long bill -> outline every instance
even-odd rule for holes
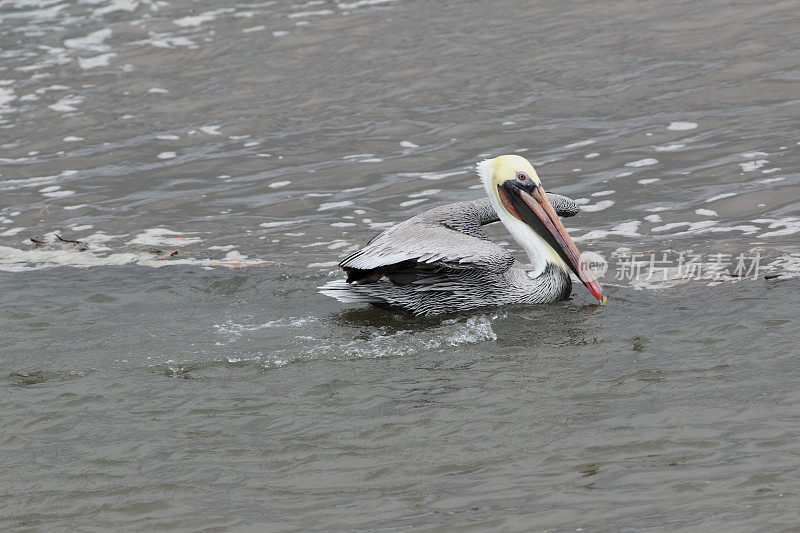
[[[581,258],[578,250],[551,204],[542,186],[540,185],[532,190],[530,194],[520,188],[519,194],[522,200],[533,212],[538,220],[544,225],[546,231],[540,233],[578,277],[597,300],[604,304],[606,299],[599,284],[585,263]]]

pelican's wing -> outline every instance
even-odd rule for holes
[[[503,272],[509,269],[515,260],[509,251],[488,240],[464,234],[449,228],[438,225],[408,222],[391,228],[374,239],[365,247],[353,253],[340,262],[339,266],[348,273],[348,281],[358,281],[362,283],[376,281],[385,276],[397,282],[410,282],[427,272],[438,268],[461,269],[476,269],[488,271]]]
[[[368,283],[376,281],[385,276],[394,282],[401,283],[410,282],[441,268],[462,270],[469,269],[500,273],[507,271],[515,262],[513,255],[506,249],[490,241],[480,226],[499,220],[488,198],[445,205],[431,209],[385,231],[374,238],[363,248],[348,256],[338,264],[348,274],[347,282]],[[572,216],[579,210],[578,205],[570,199],[559,195],[548,194],[560,216]]]
[[[580,210],[580,205],[569,197],[553,193],[547,192],[547,196],[557,214],[561,217],[571,217],[576,215]]]
[[[491,224],[500,220],[495,212],[490,200],[487,198],[456,204],[452,204],[433,209],[428,213],[432,213],[439,209],[450,209],[457,206],[462,207],[467,205],[478,214],[478,219],[481,225]],[[548,191],[547,196],[557,214],[561,217],[572,217],[578,214],[580,210],[580,205],[569,197],[549,192]]]

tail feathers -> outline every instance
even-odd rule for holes
[[[370,294],[368,289],[364,290],[367,286],[347,283],[345,280],[328,281],[324,286],[318,287],[320,293],[324,295],[332,297],[344,303],[382,303],[384,300],[374,295]]]

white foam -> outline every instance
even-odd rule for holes
[[[168,94],[169,90],[157,87],[153,87],[153,88],[148,89],[147,93],[152,94]]]
[[[324,16],[333,15],[335,12],[332,10],[324,9],[320,10],[297,12],[288,14],[287,17],[291,19],[294,18],[308,17],[319,16]]]
[[[333,352],[340,358],[343,351],[347,357],[360,358],[376,358],[413,355],[421,351],[440,350],[465,344],[475,344],[495,341],[497,336],[492,327],[492,320],[499,317],[495,314],[491,318],[484,315],[470,316],[465,320],[461,318],[444,320],[434,329],[421,336],[415,330],[409,329],[388,333],[382,328],[376,330],[367,338],[360,338],[347,342],[330,345],[321,344],[317,339],[311,339],[315,345],[305,353],[315,355]]]
[[[257,25],[259,26],[255,26],[242,29],[242,33],[249,33],[261,31],[266,29],[266,26],[262,25]]]
[[[339,2],[336,6],[340,9],[353,9],[358,7],[367,6],[379,5],[391,2],[392,0],[358,0],[354,2]]]
[[[644,217],[644,220],[654,223],[660,222],[662,221],[662,217],[656,214],[652,214]]]
[[[76,136],[68,136],[61,139],[65,142],[75,142],[82,141],[85,139],[84,138]]]
[[[267,222],[259,224],[260,227],[267,228],[271,228],[289,225],[293,225],[297,224],[301,222],[305,222],[305,220],[299,220],[297,221],[293,220],[288,221],[281,221]]]
[[[287,35],[290,33],[287,31],[273,31],[272,34],[275,37],[282,37]]]
[[[344,207],[348,206],[353,205],[353,201],[346,200],[345,201],[333,202],[323,203],[318,207],[317,211],[322,211]]]
[[[93,249],[103,248],[104,249],[109,249],[102,246],[106,242],[127,236],[127,234],[114,235],[110,235],[100,232],[98,232],[82,238],[81,240],[92,245]]]
[[[612,206],[615,202],[611,200],[603,200],[595,204],[581,205],[581,211],[591,212],[600,211],[608,208]]]
[[[420,146],[410,141],[404,140],[400,142],[400,145],[405,148],[417,148]]]
[[[748,172],[753,171],[759,169],[769,162],[769,160],[763,159],[758,159],[760,160],[755,160],[744,163],[740,163],[739,165],[742,169],[743,172]]]
[[[240,262],[246,260],[249,256],[242,254],[236,250],[230,250],[224,257],[221,261],[230,262]]]
[[[735,196],[739,193],[731,192],[733,193],[723,193],[712,197],[704,201],[707,203],[726,198],[734,196]]]
[[[118,11],[134,12],[140,3],[138,0],[112,0],[109,4],[103,7],[94,10],[92,15],[100,16]]]
[[[202,132],[207,134],[210,135],[220,135],[220,132],[217,130],[222,126],[220,125],[207,125],[209,126],[204,126],[199,128]]]
[[[708,209],[704,209],[700,208],[702,209],[697,209],[696,208],[695,213],[702,216],[713,216],[717,217],[719,216],[717,212],[713,210]]]
[[[58,198],[70,196],[74,195],[76,191],[66,190],[57,190],[59,191],[47,192],[42,194],[42,196],[53,198]]]
[[[466,174],[468,172],[464,170],[456,170],[458,171],[442,172],[400,173],[396,176],[403,177],[416,178],[428,180],[440,180],[448,177]]]
[[[591,152],[593,153],[589,153],[584,156],[585,158],[590,159],[598,157],[600,154],[596,152]]]
[[[716,221],[700,221],[698,222],[678,222],[666,224],[665,225],[652,228],[651,231],[655,233],[660,232],[664,232],[681,227],[688,227],[685,231],[680,232],[675,235],[694,233],[699,230],[703,230],[719,223]]]
[[[147,41],[151,45],[155,47],[162,48],[184,47],[191,48],[198,48],[197,44],[192,40],[186,37],[180,36],[163,36],[160,38],[152,38]]]
[[[402,202],[398,205],[401,207],[407,207],[418,204],[424,202],[428,200],[428,198],[417,198],[419,199],[410,200]]]
[[[215,20],[219,14],[235,11],[232,9],[220,9],[206,12],[196,15],[183,17],[172,21],[174,24],[181,27],[188,27],[197,26]]]
[[[383,160],[384,159],[373,157],[371,158],[367,158],[360,160],[358,162],[365,163],[382,162]]]
[[[768,229],[775,229],[775,231],[760,234],[759,237],[765,238],[769,237],[784,236],[800,232],[800,218],[796,217],[786,217],[779,219],[761,219],[755,220],[752,222],[761,223],[769,223]]]
[[[625,164],[625,166],[638,168],[639,167],[650,166],[659,163],[659,160],[654,158],[646,158],[631,162]]]
[[[567,145],[563,148],[568,149],[577,148],[587,146],[595,143],[597,141],[593,140],[583,140],[585,141],[580,141],[570,144]]]
[[[229,321],[224,324],[214,324],[213,326],[219,333],[235,337],[241,336],[245,332],[257,331],[263,329],[278,327],[302,327],[310,323],[316,322],[318,318],[312,317],[287,317],[260,324],[242,324]]]
[[[768,269],[768,270],[779,273],[781,278],[796,278],[800,273],[800,254],[794,253],[789,253],[778,257],[773,261],[764,266]]]
[[[69,95],[60,99],[55,103],[48,106],[49,109],[60,112],[70,112],[77,111],[77,108],[74,106],[83,102],[83,97],[74,95]]]
[[[654,150],[658,152],[668,152],[680,150],[687,145],[675,143],[674,144],[670,144],[662,146],[654,146]]]
[[[105,53],[95,56],[87,58],[78,58],[78,63],[81,68],[85,70],[93,69],[94,68],[108,66],[111,59],[115,57],[118,54],[111,52]]]
[[[201,267],[212,267],[216,266],[231,267],[247,266],[238,262],[229,264],[209,259],[183,258],[174,257],[159,259],[150,252],[139,252],[105,253],[106,247],[101,251],[91,249],[87,250],[71,246],[67,248],[51,249],[35,248],[24,250],[0,246],[0,271],[15,272],[38,270],[62,266],[80,268],[88,268],[100,266],[114,266],[136,264],[157,268],[166,266],[183,265],[191,265]],[[250,261],[247,265],[258,265],[261,261]]]
[[[739,154],[737,154],[741,157],[748,159],[756,159],[756,158],[765,156],[769,155],[768,153],[761,151],[750,151],[752,152],[747,152]]]
[[[599,191],[591,194],[592,197],[596,197],[610,195],[615,193],[617,191],[613,190],[602,190],[604,191]]]
[[[671,122],[667,128],[668,130],[677,131],[682,131],[694,129],[698,127],[698,123],[690,122],[677,121],[675,122]]]
[[[433,195],[437,194],[441,192],[441,189],[427,189],[416,193],[412,193],[407,196],[410,198],[416,198],[420,197]]]
[[[284,187],[292,183],[288,180],[284,180],[286,181],[279,181],[273,182],[268,185],[269,188],[279,188]]]
[[[158,154],[157,157],[159,159],[168,159],[175,158],[177,154],[173,151],[166,151]]]
[[[659,181],[660,181],[660,178],[645,178],[637,181],[637,183],[645,185]]]
[[[572,239],[577,242],[601,239],[609,236],[632,237],[642,236],[637,231],[641,221],[629,221],[615,226],[608,230],[593,230],[581,236]]]
[[[334,261],[329,261],[331,262],[323,262],[309,263],[306,268],[329,268],[338,266],[338,262]]]
[[[444,336],[445,343],[449,346],[456,346],[467,343],[472,344],[484,341],[494,341],[498,339],[497,335],[493,330],[490,319],[484,315],[475,316],[469,317],[464,324],[459,324],[457,319],[447,320],[443,321],[442,325],[446,327],[451,326],[450,333]]]
[[[0,236],[13,236],[18,234],[26,229],[25,227],[18,227],[16,228],[12,228],[0,233]]]
[[[384,228],[392,226],[396,223],[392,222],[370,222],[368,223],[371,229],[372,228]]]
[[[155,139],[162,140],[176,140],[180,139],[180,135],[168,134],[163,134],[159,135],[156,135]]]
[[[186,233],[174,231],[164,228],[151,228],[143,231],[128,242],[128,244],[134,244],[150,246],[157,246],[178,247],[193,244],[201,241],[200,237],[186,237]]]
[[[113,32],[112,28],[104,28],[91,33],[83,37],[77,38],[67,39],[63,42],[65,47],[75,49],[83,49],[101,52],[107,51],[109,46],[102,44],[106,39],[110,37]]]
[[[758,179],[757,183],[762,184],[766,184],[776,182],[784,181],[786,179],[783,177],[777,177],[775,178],[770,178],[759,180]]]

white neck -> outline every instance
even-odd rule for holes
[[[543,272],[548,262],[559,266],[566,271],[566,266],[561,258],[550,245],[529,226],[509,213],[502,204],[498,196],[498,191],[493,190],[491,159],[478,163],[477,167],[478,173],[494,208],[500,219],[509,232],[524,250],[528,256],[531,264],[530,277],[536,277]]]

